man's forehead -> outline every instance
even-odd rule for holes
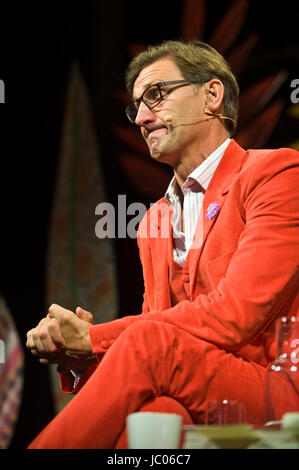
[[[143,68],[135,81],[133,91],[133,99],[137,98],[141,95],[144,90],[153,84],[162,81],[174,80],[176,79],[183,78],[180,71],[172,59],[168,58],[164,58],[157,61]]]

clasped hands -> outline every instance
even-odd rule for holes
[[[33,355],[37,357],[42,364],[58,364],[58,372],[76,369],[84,370],[91,364],[97,363],[97,359],[92,350],[89,332],[91,326],[93,322],[93,317],[91,313],[82,309],[81,307],[77,307],[76,314],[58,305],[54,304],[49,309],[49,313],[40,321],[36,327],[28,331],[26,345]]]

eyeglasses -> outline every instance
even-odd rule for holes
[[[160,88],[170,85],[181,84],[191,84],[186,80],[175,80],[173,81],[163,82],[163,81],[152,85],[146,89],[144,91],[141,96],[137,99],[131,102],[126,108],[126,114],[130,122],[134,124],[138,111],[141,101],[150,109],[152,109],[160,103],[164,98],[165,94],[165,90]]]

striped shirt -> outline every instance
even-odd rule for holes
[[[174,248],[173,252],[175,261],[184,266],[184,264],[193,240],[196,226],[199,215],[202,208],[203,200],[205,192],[226,149],[230,141],[229,137],[193,171],[187,178],[182,187],[183,199],[183,220],[184,232],[181,231],[181,214],[180,189],[174,176],[171,181],[165,195],[166,199],[173,208],[173,212],[171,220],[173,228]]]

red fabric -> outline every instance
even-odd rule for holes
[[[186,298],[172,307],[169,285],[169,269],[172,252],[170,217],[171,212],[164,198],[153,206],[142,222],[138,239],[145,283],[143,314],[125,317],[108,323],[93,326],[90,331],[92,345],[100,363],[83,387],[80,383],[74,391],[79,393],[70,403],[31,444],[30,448],[115,448],[124,430],[126,415],[139,409],[147,402],[161,396],[172,397],[185,408],[195,423],[203,423],[204,408],[211,399],[236,399],[246,403],[248,422],[262,424],[265,366],[275,357],[274,320],[278,315],[294,315],[298,307],[299,257],[298,219],[299,209],[299,153],[289,149],[244,151],[232,140],[226,151],[205,194],[202,217],[203,226],[198,225],[195,239],[182,272]],[[159,237],[144,237],[150,221],[153,228],[158,227]],[[217,209],[211,218],[205,217],[212,203]],[[170,231],[170,238],[162,238],[165,227]]]
[[[264,368],[255,364],[251,364],[192,335],[173,325],[144,319],[140,322],[132,325],[126,329],[109,349],[99,365],[87,382],[70,402],[31,443],[29,448],[70,448],[74,449],[87,448],[114,448],[125,428],[126,418],[129,414],[139,409],[149,400],[162,396],[170,396],[182,405],[195,423],[203,423],[205,409],[208,401],[215,399],[237,399],[246,402],[248,416],[251,422],[259,422],[263,413],[263,394]]]
[[[184,280],[184,272],[188,273],[189,266],[188,259],[184,267],[175,261],[169,252],[169,282],[171,305],[174,306],[179,302],[188,299],[188,294],[185,289]],[[172,250],[171,244],[170,248],[171,252]]]

